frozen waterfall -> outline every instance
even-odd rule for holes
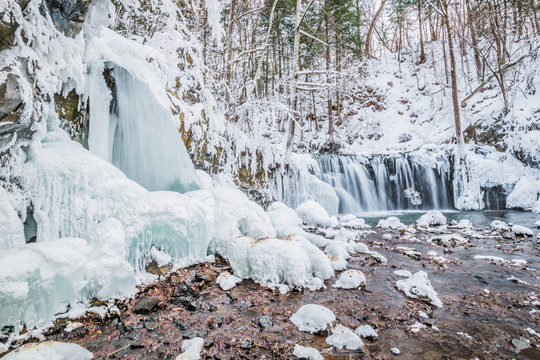
[[[193,166],[184,146],[176,124],[169,109],[164,107],[156,98],[149,85],[138,79],[125,69],[113,65],[109,85],[112,90],[112,99],[103,86],[94,88],[103,90],[90,95],[90,108],[99,107],[91,111],[90,124],[100,124],[101,133],[93,132],[90,128],[89,150],[111,162],[130,178],[151,191],[168,190],[183,192],[198,189],[197,178]],[[92,114],[108,115],[108,126],[100,119],[94,119]],[[94,82],[106,84],[100,73],[93,75]],[[102,77],[95,81],[95,76]],[[103,134],[103,129],[108,131]]]
[[[399,210],[430,209],[452,209],[451,176],[450,164],[448,160],[435,160],[425,161],[412,155],[390,156],[377,155],[369,157],[353,156],[320,155],[315,157],[319,168],[318,177],[333,187],[340,200],[339,213],[352,213]]]

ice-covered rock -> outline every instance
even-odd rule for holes
[[[415,333],[417,333],[423,329],[426,329],[427,327],[427,326],[417,321],[413,324],[409,326],[409,328],[410,332]]]
[[[334,288],[352,289],[361,287],[365,287],[366,279],[364,275],[361,271],[352,269],[343,272],[333,286]]]
[[[443,234],[434,236],[427,240],[428,243],[441,245],[445,247],[450,247],[462,245],[468,243],[469,240],[465,238],[458,234],[454,233],[455,234]]]
[[[337,256],[342,258],[346,260],[350,258],[350,253],[354,251],[353,249],[353,245],[344,241],[332,240],[333,241],[329,241],[328,245],[325,247],[324,252],[327,254]]]
[[[398,355],[402,352],[397,348],[391,348],[391,350],[392,354],[397,355]]]
[[[397,270],[393,272],[395,275],[403,277],[408,277],[412,276],[412,273],[410,271],[406,270]]]
[[[356,229],[360,229],[369,228],[369,225],[366,225],[365,220],[361,218],[357,218],[357,217],[351,214],[350,214],[340,218],[340,222],[342,226],[349,228]]]
[[[304,238],[298,236],[290,239],[264,239],[257,242],[249,249],[249,257],[250,276],[254,281],[265,284],[285,284],[295,287],[302,287],[307,285],[314,277],[325,280],[333,276],[334,272],[331,264],[327,256],[318,248]]]
[[[445,225],[446,223],[446,218],[440,211],[434,210],[432,210],[421,216],[419,220],[417,220],[417,222],[418,226],[427,227],[432,226],[436,226]]]
[[[324,360],[324,358],[317,349],[310,347],[306,347],[296,344],[294,348],[293,355],[297,357],[297,358],[311,360]]]
[[[299,328],[299,330],[314,333],[326,330],[337,320],[333,312],[329,309],[323,306],[315,304],[308,304],[301,307],[291,318],[291,322]]]
[[[348,264],[347,260],[342,257],[334,255],[328,254],[327,255],[332,267],[335,271],[345,270]]]
[[[7,192],[0,185],[0,250],[4,250],[25,244],[25,239],[24,228],[22,223],[16,212],[10,204]]]
[[[302,219],[303,223],[310,227],[314,228],[321,227],[330,227],[332,223],[330,217],[325,209],[319,204],[313,200],[309,200],[301,204],[296,208],[296,212],[301,219]]]
[[[493,231],[494,230],[502,232],[506,232],[510,230],[509,226],[504,222],[500,220],[494,220],[490,223],[490,227]]]
[[[524,226],[518,225],[513,225],[512,228],[512,232],[517,236],[531,236],[531,238],[534,234],[532,230]]]
[[[364,344],[360,337],[356,334],[350,329],[342,325],[338,325],[332,329],[332,334],[326,339],[326,343],[333,346],[339,350],[344,347],[350,350],[355,350],[365,345]]]
[[[242,281],[242,279],[235,276],[226,271],[221,273],[220,274],[216,280],[217,284],[224,290],[226,291],[232,289],[237,284]]]
[[[3,357],[4,360],[91,360],[94,355],[79,345],[72,343],[49,341],[44,342],[26,344]]]
[[[535,222],[535,226],[540,229],[540,220],[539,220]]]
[[[358,335],[364,338],[368,338],[374,339],[378,337],[378,333],[374,330],[372,326],[368,325],[363,325],[359,327],[354,331],[357,335]]]
[[[515,186],[511,193],[507,196],[506,200],[506,204],[508,208],[520,208],[526,210],[532,210],[533,208],[539,200],[540,194],[540,178],[533,176],[522,176]]]
[[[378,221],[377,227],[385,229],[390,229],[395,230],[402,229],[406,227],[397,217],[391,216],[386,219],[382,219]]]
[[[176,357],[176,360],[198,360],[201,358],[200,354],[202,350],[204,343],[204,338],[196,337],[188,340],[185,340],[182,344],[182,353]]]
[[[408,297],[415,298],[419,298],[431,305],[438,307],[442,307],[442,303],[434,289],[429,281],[427,273],[423,271],[419,271],[406,279],[396,281],[396,287],[400,290],[404,292]]]

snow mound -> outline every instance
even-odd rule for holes
[[[357,335],[358,335],[365,338],[371,338],[373,339],[378,337],[378,335],[376,331],[374,330],[372,326],[368,325],[363,325],[359,327],[354,331]]]
[[[386,219],[382,219],[378,221],[377,227],[379,228],[396,230],[405,228],[406,227],[397,217],[391,216]]]
[[[352,289],[361,287],[365,287],[366,279],[364,275],[361,271],[357,270],[347,270],[341,274],[339,278],[333,286],[334,288]]]
[[[418,226],[428,227],[431,226],[436,226],[445,225],[446,223],[446,219],[442,213],[436,210],[432,210],[421,216],[419,220],[417,222]]]
[[[8,249],[25,244],[24,228],[22,223],[16,212],[11,205],[9,201],[7,192],[0,185],[0,235],[0,250]]]
[[[490,223],[490,228],[493,230],[499,231],[506,232],[510,230],[509,226],[504,222],[500,220],[495,220]]]
[[[519,225],[513,225],[512,228],[512,232],[517,236],[531,236],[531,238],[534,234],[533,231],[526,227]]]
[[[226,271],[221,273],[220,274],[216,280],[217,284],[224,290],[226,291],[231,289],[237,285],[235,284],[237,284],[242,281],[242,279],[235,276]]]
[[[304,347],[300,345],[296,344],[294,348],[293,355],[297,357],[297,358],[311,360],[324,360],[324,358],[317,349],[310,347]]]
[[[314,333],[326,330],[330,326],[337,320],[333,312],[329,309],[323,306],[315,304],[308,304],[301,307],[290,319],[293,324],[297,326],[299,330]]]
[[[202,350],[204,343],[204,339],[199,337],[194,338],[189,340],[185,340],[182,344],[182,348],[181,349],[183,353],[175,358],[177,360],[198,360],[201,358],[200,354]]]
[[[507,197],[507,208],[520,208],[526,210],[531,210],[536,207],[540,200],[540,178],[533,176],[522,176],[515,186],[513,190]]]
[[[4,360],[91,360],[94,355],[79,345],[72,343],[57,342],[51,341],[45,341],[47,342],[33,343],[26,344],[3,357]]]
[[[351,214],[350,214],[340,218],[340,222],[342,226],[349,228],[356,229],[363,229],[371,227],[368,225],[366,225],[365,220],[361,218],[357,218],[357,217]]]
[[[419,298],[431,305],[438,307],[442,307],[442,303],[434,289],[429,281],[427,273],[423,271],[419,271],[410,277],[406,279],[400,280],[396,282],[396,287],[400,290],[404,292],[408,297],[415,298]]]
[[[334,272],[330,262],[326,255],[318,248],[302,237],[297,236],[290,239],[263,239],[255,243],[249,248],[248,253],[249,265],[250,269],[249,274],[254,281],[264,284],[285,284],[295,287],[303,287],[310,283],[314,277],[325,280],[333,276]]]
[[[326,343],[333,346],[339,350],[344,347],[350,350],[356,350],[364,345],[364,344],[360,337],[356,334],[350,329],[342,325],[337,325],[332,331],[332,335],[326,338]]]
[[[301,204],[296,208],[296,212],[301,219],[302,219],[303,223],[310,227],[314,228],[321,227],[326,228],[332,226],[332,221],[326,210],[319,204],[313,200],[309,200]]]

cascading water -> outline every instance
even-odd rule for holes
[[[315,157],[320,169],[319,178],[332,186],[340,200],[339,213],[377,212],[376,211],[431,209],[445,209],[452,208],[451,179],[450,165],[448,160],[439,160],[426,163],[412,156],[391,157],[375,156],[369,158],[354,156],[321,155]]]
[[[198,188],[195,172],[171,113],[156,98],[147,84],[135,77],[122,67],[113,66],[111,73],[114,84],[114,89],[112,107],[108,98],[101,102],[99,97],[90,97],[90,107],[104,107],[109,113],[109,127],[107,132],[100,135],[100,140],[90,130],[90,150],[109,161],[125,173],[128,177],[152,191],[167,190],[182,192],[193,190]],[[101,129],[108,129],[105,124]],[[91,115],[91,123],[95,121]],[[104,82],[102,76],[99,81]]]

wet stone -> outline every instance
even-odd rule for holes
[[[512,343],[516,348],[517,350],[521,350],[526,349],[530,347],[530,342],[526,339],[523,337],[518,338],[520,339],[512,339]]]
[[[135,314],[148,314],[156,310],[159,302],[157,299],[151,296],[146,296],[141,298],[141,299],[137,304],[134,309]]]
[[[263,330],[265,330],[271,328],[273,324],[273,318],[270,316],[266,315],[259,317],[258,323],[259,327]]]
[[[154,321],[148,321],[144,323],[144,326],[147,330],[152,331],[156,330],[158,328],[159,324],[158,322]]]

